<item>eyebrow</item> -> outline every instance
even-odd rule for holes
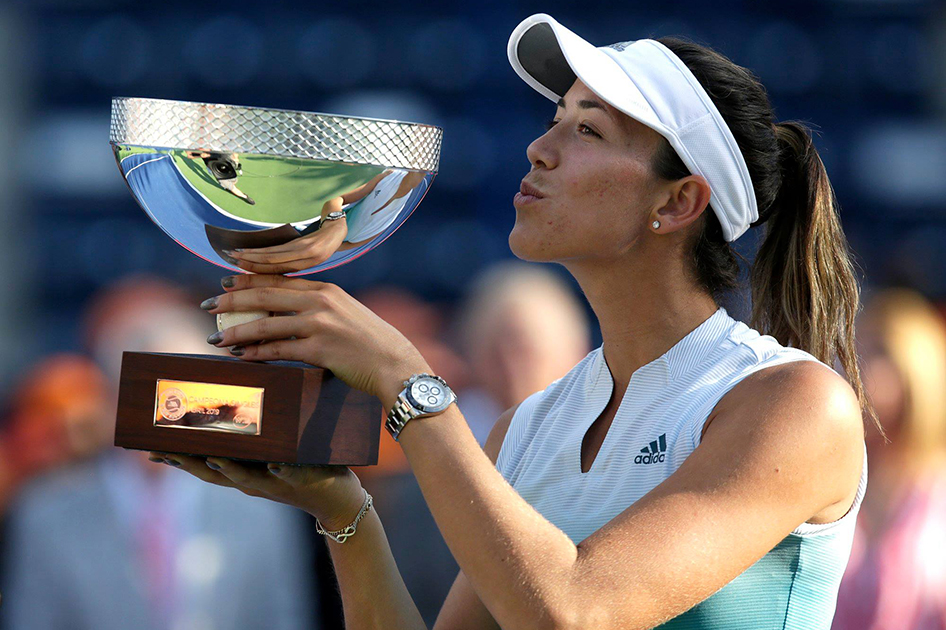
[[[611,112],[599,101],[595,100],[579,100],[577,103],[578,107],[582,109],[600,109],[613,119]],[[567,106],[564,98],[560,98],[557,104],[557,106],[567,110]]]

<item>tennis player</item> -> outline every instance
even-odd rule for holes
[[[709,49],[674,39],[632,41],[596,48],[544,13],[522,21],[509,40],[509,60],[524,81],[556,105],[549,129],[526,149],[531,168],[514,200],[516,219],[509,245],[520,259],[561,263],[576,278],[599,319],[604,342],[564,376],[502,415],[481,451],[448,389],[405,337],[334,285],[270,275],[243,275],[222,280],[227,292],[203,303],[213,313],[256,309],[297,313],[231,328],[211,339],[247,360],[296,359],[328,368],[349,384],[379,397],[388,413],[387,427],[400,443],[448,546],[462,568],[437,620],[436,630],[635,629],[768,630],[829,628],[866,481],[863,411],[873,418],[860,381],[853,338],[859,293],[831,186],[805,126],[776,120],[763,88],[750,72]],[[349,629],[425,627],[391,555],[380,521],[357,477],[348,468],[270,465],[268,473],[225,460],[153,454],[209,482],[294,505],[316,517],[330,547]],[[736,286],[738,264],[730,243],[757,225],[765,237],[751,270],[752,326],[733,319],[717,301],[720,291]]]

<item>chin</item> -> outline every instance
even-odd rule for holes
[[[511,251],[519,259],[530,262],[550,262],[556,260],[555,253],[551,251],[549,239],[543,239],[540,234],[526,229],[517,221],[508,238],[508,243]]]

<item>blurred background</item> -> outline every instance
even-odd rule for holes
[[[408,335],[460,394],[461,407],[481,442],[500,412],[565,372],[601,340],[586,304],[561,269],[515,264],[505,241],[515,219],[511,201],[529,167],[525,151],[555,107],[519,80],[506,60],[506,38],[522,18],[545,11],[597,45],[651,36],[680,35],[708,44],[761,76],[782,119],[803,119],[817,130],[816,142],[840,201],[842,220],[861,271],[866,305],[860,340],[865,376],[892,444],[871,438],[871,489],[840,600],[836,628],[946,629],[946,402],[933,394],[946,389],[946,4],[930,0],[640,1],[629,6],[603,2],[439,2],[432,6],[375,0],[346,4],[285,3],[196,5],[189,1],[0,1],[0,161],[0,265],[5,271],[0,302],[0,513],[3,517],[0,622],[4,628],[164,628],[339,627],[338,604],[323,545],[308,518],[225,491],[200,487],[110,445],[121,350],[210,351],[202,339],[214,329],[212,319],[195,306],[217,292],[224,271],[189,254],[166,237],[137,206],[118,173],[107,139],[111,96],[139,96],[307,110],[429,123],[445,128],[440,173],[418,212],[382,247],[318,279],[338,283]],[[430,625],[456,571],[396,444],[383,435],[380,466],[357,471],[373,495],[409,588]],[[749,316],[745,291],[723,303],[736,318]],[[757,244],[751,231],[735,247],[750,260]]]

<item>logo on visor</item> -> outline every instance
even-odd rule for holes
[[[621,52],[634,43],[635,39],[631,41],[621,42],[616,43],[606,46],[607,48],[611,48]]]

